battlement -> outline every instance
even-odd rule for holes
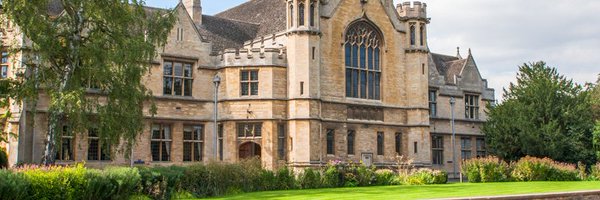
[[[418,1],[414,1],[411,6],[411,2],[404,2],[400,4],[397,4],[396,9],[400,17],[409,18],[415,18],[426,19],[427,17],[426,9],[427,5],[426,3],[422,3]]]
[[[240,49],[227,49],[221,52],[217,55],[220,57],[221,67],[240,66],[287,66],[286,57],[286,53],[285,48],[244,48]]]

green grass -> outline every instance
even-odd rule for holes
[[[412,186],[390,186],[368,187],[346,188],[322,189],[300,190],[276,191],[248,193],[217,198],[213,199],[318,199],[383,199],[387,200],[396,199],[424,199],[439,198],[462,197],[485,196],[502,195],[523,194],[540,193],[559,192],[593,190],[600,190],[600,182],[592,182],[582,181],[580,182],[520,182],[498,183],[456,183],[440,185]]]

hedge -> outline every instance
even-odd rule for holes
[[[548,158],[538,158],[526,156],[517,161],[509,164],[495,157],[490,157],[483,158],[476,158],[464,161],[462,164],[462,172],[470,182],[491,182],[514,181],[576,181],[586,179],[585,166],[581,165],[579,171],[574,164],[563,163],[557,162]],[[590,178],[594,176],[594,167],[592,167]]]
[[[272,171],[262,168],[260,161],[255,159],[231,164],[221,163],[196,164],[187,166],[153,167],[110,167],[102,170],[85,168],[83,163],[72,166],[57,166],[43,167],[31,165],[9,170],[0,170],[0,199],[137,199],[160,199],[208,197],[228,195],[245,192],[297,189],[336,187],[349,187],[383,185],[410,184],[441,184],[447,182],[447,174],[441,171],[426,169],[411,171],[407,177],[399,178],[399,174],[389,169],[377,170],[359,163],[352,163],[332,162],[320,169],[306,168],[296,176],[293,171],[285,167]]]

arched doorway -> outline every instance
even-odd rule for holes
[[[255,157],[261,158],[261,146],[258,144],[254,142],[247,142],[240,145],[239,150],[239,158],[240,160]]]

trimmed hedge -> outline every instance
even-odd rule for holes
[[[469,182],[491,182],[514,181],[576,181],[585,179],[584,169],[579,169],[573,164],[562,163],[554,161],[548,158],[538,158],[526,156],[515,162],[509,164],[495,157],[478,158],[467,160],[462,163],[462,173],[467,176]]]

